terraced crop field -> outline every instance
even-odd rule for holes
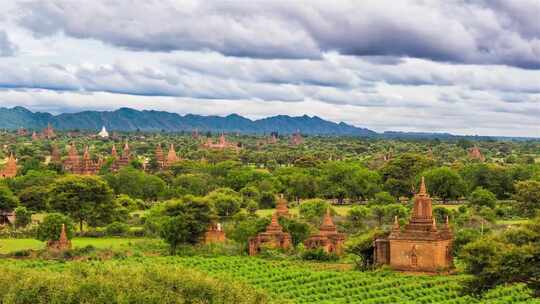
[[[363,303],[500,303],[540,303],[540,300],[531,298],[529,291],[524,285],[516,285],[494,289],[486,294],[480,299],[459,295],[459,281],[464,278],[460,276],[443,276],[409,275],[385,271],[371,272],[319,270],[305,265],[288,262],[273,262],[255,258],[235,257],[225,257],[213,258],[193,257],[175,259],[177,263],[203,271],[215,277],[230,277],[234,279],[243,281],[255,287],[265,290],[275,297],[290,300],[294,303],[324,303],[328,304]]]

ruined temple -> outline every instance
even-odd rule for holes
[[[485,159],[484,155],[483,155],[478,147],[479,146],[474,146],[469,152],[469,158],[475,160],[477,160],[483,162],[485,161]]]
[[[61,154],[57,146],[55,145],[53,145],[52,148],[50,162],[56,164],[61,163]]]
[[[43,129],[42,134],[41,133],[42,138],[47,139],[52,139],[56,138],[56,135],[54,130],[50,123],[48,123],[47,127]]]
[[[80,156],[74,144],[72,143],[69,148],[67,157],[63,163],[63,168],[65,172],[73,174],[86,175],[96,175],[101,168],[102,162],[100,161],[95,161],[91,159],[88,146],[85,147],[84,152],[82,158]]]
[[[128,165],[132,159],[132,156],[130,150],[129,144],[126,142],[123,149],[121,156],[119,158],[114,144],[111,152],[111,157],[115,158],[114,159],[113,162],[111,166],[111,171],[116,172],[122,168]]]
[[[5,165],[0,171],[0,177],[1,179],[15,177],[17,174],[17,169],[18,171],[17,165],[17,161],[15,157],[14,158],[13,153],[10,153],[10,154]]]
[[[267,227],[266,231],[260,233],[255,237],[249,238],[249,254],[253,256],[254,255],[258,254],[263,246],[267,246],[271,248],[276,248],[286,249],[290,248],[292,243],[290,234],[283,231],[281,226],[278,221],[278,214],[279,213],[275,212],[272,217],[271,223]]]
[[[179,159],[177,155],[173,144],[170,144],[169,150],[167,156],[167,157],[165,160],[164,167],[167,168],[168,168],[175,163],[179,161]]]
[[[420,189],[414,199],[414,205],[410,221],[402,230],[397,217],[394,220],[394,225],[390,234],[387,239],[379,239],[375,241],[375,262],[378,264],[389,264],[391,268],[404,271],[433,272],[444,271],[453,267],[451,251],[452,249],[453,235],[448,222],[448,217],[443,227],[438,227],[432,213],[432,201],[426,189],[424,178],[422,178]]]
[[[292,136],[290,141],[291,145],[297,146],[303,143],[303,138],[299,130],[297,130]]]
[[[312,249],[321,248],[327,253],[334,253],[340,255],[343,251],[343,245],[345,241],[345,236],[343,233],[339,233],[333,221],[330,213],[330,209],[327,209],[318,233],[311,236],[304,242],[305,248]]]
[[[162,150],[161,144],[159,144],[156,146],[155,153],[155,158],[157,165],[158,169],[163,169],[164,165],[165,165],[165,161],[163,149]]]
[[[68,239],[66,231],[65,224],[62,224],[60,235],[58,240],[49,240],[47,243],[47,247],[49,250],[58,251],[62,251],[71,249],[71,241]]]
[[[214,243],[221,243],[226,241],[225,233],[224,232],[220,223],[215,223],[210,225],[204,236],[204,242],[205,244]]]
[[[222,133],[219,138],[217,143],[214,143],[211,138],[208,138],[206,142],[202,145],[204,148],[221,150],[228,149],[239,149],[238,144],[230,142],[228,142],[224,134],[225,133]]]

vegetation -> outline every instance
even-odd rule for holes
[[[539,232],[537,215],[540,205],[540,141],[458,140],[392,140],[369,138],[304,136],[304,144],[290,145],[287,136],[277,134],[278,143],[265,145],[266,138],[252,135],[227,136],[229,140],[237,142],[242,149],[218,151],[201,148],[201,141],[183,133],[145,132],[121,133],[111,140],[100,140],[82,132],[76,138],[61,132],[56,141],[36,140],[6,132],[0,134],[0,144],[6,147],[0,154],[0,159],[12,151],[17,156],[19,169],[17,177],[0,180],[0,210],[7,221],[15,212],[16,220],[0,229],[0,254],[26,259],[6,268],[0,295],[3,303],[23,303],[41,289],[44,296],[36,300],[62,303],[61,296],[72,302],[99,303],[104,295],[112,302],[136,302],[146,296],[153,299],[158,280],[165,286],[165,299],[189,303],[226,301],[238,296],[238,303],[266,302],[269,298],[299,303],[413,303],[447,302],[452,303],[532,303],[531,293],[538,296]],[[401,225],[406,224],[412,207],[411,196],[418,191],[420,177],[425,177],[429,193],[434,199],[433,215],[440,226],[448,218],[455,236],[452,249],[457,275],[428,277],[399,274],[374,265],[373,241],[388,234],[396,217]],[[288,200],[291,218],[279,218],[282,229],[291,235],[293,246],[288,251],[264,250],[266,260],[246,257],[249,239],[266,229],[280,193]],[[63,171],[61,164],[50,162],[53,145],[64,148],[71,141],[79,148],[88,144],[92,161],[103,158],[103,166],[96,176],[72,175]],[[317,230],[327,209],[331,212],[339,231],[347,235],[344,255],[338,256],[304,248],[304,241]],[[174,143],[182,160],[161,171],[155,155],[156,145]],[[44,242],[58,238],[63,223],[75,249],[57,255],[46,253]],[[127,140],[135,158],[125,167],[113,171],[112,143],[120,148]],[[224,244],[204,246],[201,242],[208,227],[219,222],[228,239]],[[48,265],[30,267],[37,259],[78,260],[87,262]],[[123,272],[134,265],[130,273],[141,292],[129,297],[126,292],[129,281]],[[483,161],[470,158],[466,149],[477,145],[487,159]],[[201,274],[177,275],[187,269],[196,269],[216,279],[201,279]],[[196,289],[192,295],[177,287],[178,281]],[[54,285],[58,279],[78,282],[71,287]],[[147,241],[152,250],[134,250]],[[252,293],[236,294],[236,290],[252,290],[260,288]],[[28,276],[28,281],[11,283],[21,276]],[[118,288],[109,285],[116,280],[124,280]],[[206,298],[197,297],[199,291],[206,293]],[[160,272],[154,276],[147,274],[150,270]],[[159,257],[178,254],[183,257]]]

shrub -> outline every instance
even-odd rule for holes
[[[119,222],[114,222],[106,226],[105,231],[107,235],[112,236],[121,236],[126,235],[129,229],[129,225]]]
[[[338,256],[332,253],[327,253],[321,248],[316,248],[318,249],[307,250],[302,253],[302,259],[306,260],[321,261],[336,261],[340,258]]]
[[[15,222],[15,227],[18,228],[23,228],[30,224],[31,222],[31,213],[24,206],[20,206],[16,208],[15,209],[15,217],[16,215]]]

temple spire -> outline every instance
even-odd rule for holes
[[[426,186],[425,184],[425,180],[424,176],[422,176],[421,181],[420,189],[418,195],[422,196],[426,196],[427,194]]]
[[[394,218],[393,230],[400,230],[400,226],[397,214]]]

